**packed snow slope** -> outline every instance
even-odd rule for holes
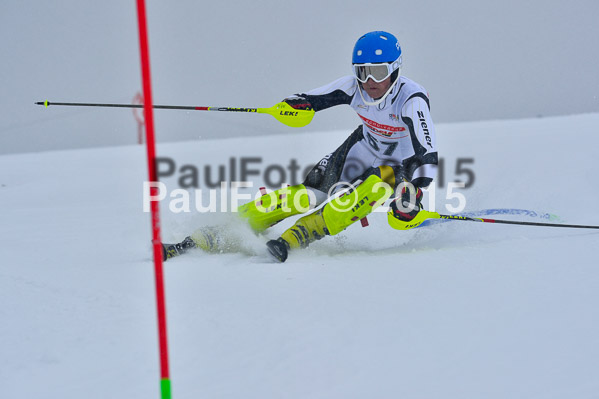
[[[211,255],[196,251],[165,263],[172,398],[488,398],[593,398],[599,391],[599,269],[597,260],[598,232],[593,230],[513,226],[455,221],[400,232],[387,227],[385,212],[372,214],[367,229],[355,224],[337,237],[327,237],[305,250],[291,253],[286,264],[271,263],[262,251],[266,237],[256,237],[239,227],[246,238],[241,253]],[[3,398],[159,398],[159,370],[153,270],[150,241],[150,215],[143,212],[143,182],[147,177],[144,147],[123,147],[0,156],[0,382]],[[465,195],[464,213],[496,208],[529,210],[559,216],[559,222],[599,225],[599,189],[596,183],[599,113],[566,117],[437,125],[438,146],[444,160],[443,185],[428,193],[424,206],[445,213],[459,205],[459,198],[447,198],[449,181],[474,179],[470,188],[452,191]],[[282,127],[280,136],[238,138],[159,145],[158,154],[176,164],[172,176],[163,178],[170,192],[193,182],[205,191],[186,190],[192,198],[209,199],[208,184],[217,181],[218,167],[238,178],[243,158],[254,187],[243,192],[253,194],[265,178],[277,185],[284,171],[290,181],[292,169],[303,169],[337,147],[350,132],[305,133]],[[164,241],[180,240],[203,224],[230,223],[230,212],[175,212],[185,208],[168,196],[161,204]],[[500,215],[495,217],[546,222],[540,216]],[[275,237],[294,222],[289,219],[274,227],[268,236]],[[161,162],[162,174],[170,164]]]

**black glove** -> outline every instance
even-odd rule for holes
[[[302,97],[298,96],[297,96],[286,98],[282,101],[290,105],[292,108],[300,110],[311,110],[313,109],[311,103],[306,99]]]
[[[393,212],[393,216],[398,219],[405,222],[409,222],[413,220],[419,212],[422,207],[421,203],[423,196],[422,190],[410,183],[403,183],[400,185],[401,189],[400,195],[396,199],[392,201],[390,206]]]

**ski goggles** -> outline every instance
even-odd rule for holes
[[[394,70],[398,69],[401,65],[401,57],[392,63],[368,64],[354,64],[354,73],[359,82],[364,83],[371,77],[375,82],[379,83],[386,79],[391,75]]]

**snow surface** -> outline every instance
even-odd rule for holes
[[[599,242],[599,232],[588,230],[511,226],[453,221],[403,232],[388,228],[384,212],[370,215],[370,227],[352,226],[337,237],[327,237],[301,252],[292,252],[286,264],[271,263],[262,253],[264,237],[246,236],[247,253],[210,255],[197,251],[165,263],[171,380],[175,398],[596,398],[599,391],[599,271],[595,250]],[[149,214],[142,212],[142,183],[147,177],[144,148],[135,146],[0,156],[0,381],[3,398],[159,398],[159,366]],[[461,191],[467,199],[466,212],[492,208],[517,208],[557,214],[562,222],[599,225],[596,177],[599,113],[577,116],[437,125],[438,143],[445,165],[445,181],[453,181],[457,158],[474,158],[475,184]],[[304,133],[283,128],[281,136],[223,139],[158,145],[158,153],[183,165],[226,165],[230,157],[263,156],[261,166],[297,160],[304,167],[338,146],[350,132]],[[178,241],[203,224],[226,221],[226,214],[170,213],[168,201],[162,201],[163,241]],[[446,187],[436,189],[434,205],[441,213],[457,201],[445,199]],[[292,224],[292,219],[275,226],[269,234],[273,238]],[[164,180],[170,189],[177,188],[179,173]],[[264,176],[252,176],[256,189]],[[512,219],[539,220],[521,216],[505,216]]]

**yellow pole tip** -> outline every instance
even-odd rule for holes
[[[47,100],[44,101],[44,106],[47,108],[49,104],[49,101]]]

